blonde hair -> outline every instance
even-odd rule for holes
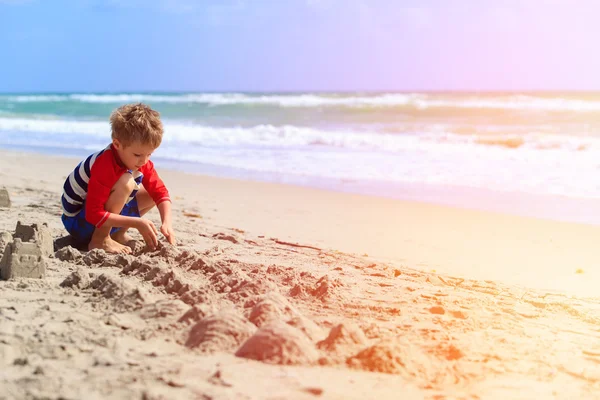
[[[112,134],[112,138],[119,140],[125,147],[135,142],[139,142],[145,145],[150,145],[157,149],[160,146],[163,134],[163,127],[159,113],[143,103],[127,104],[118,108],[111,114],[110,119]]]

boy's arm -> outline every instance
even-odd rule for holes
[[[169,201],[164,201],[157,206],[163,224],[167,223],[171,224],[171,202]]]
[[[109,197],[111,188],[117,180],[109,158],[110,154],[106,152],[98,156],[92,167],[90,178],[88,184],[86,202],[86,220],[97,228],[100,228],[108,219],[111,213],[105,210],[105,205]]]
[[[109,215],[106,219],[105,223],[108,223],[111,227],[130,228],[138,228],[138,222],[141,218],[135,217],[125,216],[113,213],[109,213]]]
[[[148,161],[147,165],[144,166],[142,183],[144,187],[152,198],[156,205],[158,206],[164,202],[171,201],[169,193],[166,187],[163,182],[154,168],[152,161]]]
[[[171,218],[171,201],[169,193],[166,187],[156,171],[152,162],[149,160],[145,169],[142,184],[154,201],[160,213],[162,224],[160,230],[171,244],[175,244],[175,235],[172,227]]]
[[[174,245],[176,243],[174,229],[173,231],[171,220],[171,201],[164,201],[157,206],[161,217],[162,224],[160,230],[167,239],[169,243]]]
[[[87,196],[85,204],[86,209],[85,220],[99,229],[108,219],[111,213],[105,210],[104,206],[110,194],[110,189],[103,185],[92,177],[89,182]]]

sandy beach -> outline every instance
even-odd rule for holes
[[[157,167],[171,193],[178,244],[147,251],[136,232],[133,255],[118,256],[63,247],[47,258],[46,278],[0,281],[0,399],[26,398],[207,399],[451,399],[600,398],[600,255],[598,248],[600,226],[550,220],[281,185],[201,176],[161,169]],[[59,202],[64,178],[80,160],[0,150],[0,186],[8,190],[13,206],[0,209],[0,232],[14,232],[16,224],[47,224],[54,240],[65,236]],[[148,216],[159,226],[159,214],[153,210]]]

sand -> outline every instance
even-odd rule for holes
[[[171,247],[162,237],[160,249],[148,251],[137,234],[133,255],[109,255],[101,251],[84,252],[65,245],[46,258],[46,276],[42,279],[19,278],[0,282],[0,398],[231,399],[504,398],[600,398],[600,298],[596,289],[600,271],[596,242],[600,227],[426,204],[322,191],[304,188],[206,177],[159,170],[171,191],[178,244]],[[0,208],[0,232],[13,233],[17,223],[46,224],[55,240],[63,237],[59,199],[64,178],[79,160],[2,151],[0,155],[0,185],[9,189],[11,208]],[[148,215],[158,225],[157,211]]]

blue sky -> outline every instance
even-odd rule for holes
[[[60,92],[169,91],[241,91],[466,90],[600,90],[600,26],[597,22],[600,5],[591,0],[544,0],[170,0],[0,0],[0,92]]]

